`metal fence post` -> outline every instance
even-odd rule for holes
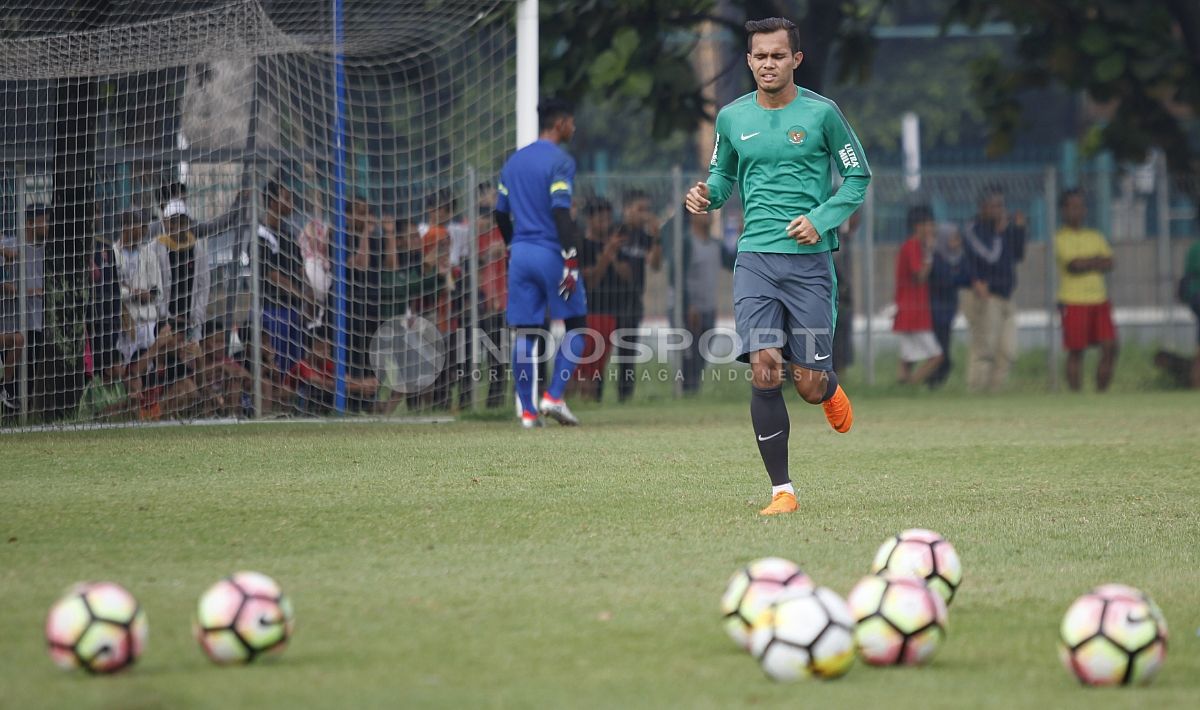
[[[254,418],[261,418],[263,414],[262,319],[263,314],[261,280],[261,265],[258,230],[259,222],[259,195],[255,162],[255,171],[252,180],[250,213],[251,223],[248,245],[251,270],[251,305],[250,309],[251,325],[251,352],[252,362]]]
[[[28,320],[26,252],[25,248],[26,168],[24,161],[17,161],[15,168],[15,199],[17,251],[18,324],[20,333],[26,341],[18,356],[18,386],[19,420],[22,427],[28,423],[29,409],[28,394],[28,354],[30,350]]]
[[[1047,166],[1044,175],[1044,198],[1046,206],[1045,231],[1045,294],[1044,298],[1047,320],[1046,326],[1047,350],[1048,386],[1051,391],[1057,391],[1059,387],[1059,341],[1056,336],[1055,315],[1057,308],[1057,267],[1054,238],[1057,225],[1057,169],[1053,166]]]
[[[685,286],[683,256],[683,241],[685,234],[683,227],[684,212],[679,209],[672,226],[672,247],[671,258],[673,263],[672,276],[670,287],[673,292],[671,322],[669,326],[673,329],[681,329],[685,327],[683,304]],[[671,365],[673,369],[674,393],[676,398],[683,397],[683,382],[681,376],[683,361],[683,352],[673,348],[671,359]],[[682,172],[680,165],[674,165],[671,170],[672,188],[672,196],[682,196],[684,192]]]
[[[480,350],[479,336],[480,332],[479,293],[479,249],[477,229],[479,207],[478,203],[477,176],[474,166],[468,166],[466,170],[466,190],[468,257],[468,266],[467,283],[470,290],[469,299],[469,327],[466,332],[470,340],[470,360],[467,386],[471,388],[470,406],[474,412],[480,408],[480,389],[483,383],[482,371],[479,354]]]
[[[1171,266],[1169,177],[1166,156],[1160,152],[1155,152],[1157,233],[1156,266],[1155,271],[1158,287],[1156,297],[1159,306],[1162,310],[1163,328],[1162,346],[1170,347],[1173,339],[1173,323],[1174,299],[1173,295],[1174,279]]]
[[[865,313],[865,375],[867,385],[872,386],[876,383],[875,362],[875,346],[873,330],[875,305],[875,260],[874,237],[875,229],[874,216],[874,186],[868,186],[864,204],[863,232],[864,246],[864,301],[866,306]]]

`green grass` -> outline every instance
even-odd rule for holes
[[[776,520],[757,517],[767,488],[742,402],[694,401],[585,408],[585,428],[520,432],[507,420],[428,426],[300,424],[21,435],[0,437],[0,599],[0,707],[188,708],[193,707],[761,707],[1012,708],[1194,707],[1200,695],[1200,548],[1197,399],[1189,393],[973,397],[925,394],[858,397],[856,430],[846,437],[830,433],[817,410],[791,400],[793,469],[802,497],[802,513]],[[819,581],[845,594],[886,535],[917,524],[939,530],[957,544],[966,578],[950,611],[950,636],[930,668],[880,671],[859,665],[840,681],[781,686],[772,683],[723,634],[715,608],[727,577],[740,562],[769,553],[794,558]],[[1154,595],[1173,633],[1166,668],[1152,687],[1134,690],[1082,690],[1054,656],[1057,623],[1073,597],[1107,580],[1136,584]],[[72,581],[100,578],[119,580],[138,595],[149,614],[151,637],[147,654],[130,673],[105,679],[59,672],[45,655],[40,629],[48,605]],[[295,600],[298,625],[293,645],[276,662],[225,670],[209,665],[189,636],[190,612],[198,594],[217,577],[245,567],[279,578]]]

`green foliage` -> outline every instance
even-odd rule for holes
[[[1151,147],[1163,148],[1174,171],[1184,171],[1200,167],[1191,135],[1196,130],[1186,111],[1200,112],[1200,6],[1193,2],[1171,0],[1155,3],[1136,3],[1123,0],[1062,0],[1051,3],[1031,3],[1024,0],[955,0],[944,22],[963,21],[976,26],[991,19],[1011,22],[1020,38],[1014,56],[977,62],[974,68],[976,95],[989,120],[992,131],[990,148],[999,153],[1009,149],[1018,126],[1013,113],[1019,91],[1058,83],[1086,93],[1095,101],[1112,105],[1112,115],[1104,125],[1086,132],[1083,143],[1089,150],[1108,149],[1124,160],[1141,161]]]

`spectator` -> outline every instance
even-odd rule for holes
[[[482,334],[494,347],[494,351],[482,345],[479,350],[488,386],[487,408],[497,408],[503,406],[506,390],[502,367],[504,359],[501,354],[509,351],[504,339],[507,302],[507,249],[500,230],[494,223],[492,215],[494,204],[485,206],[481,200],[477,218],[479,277],[479,328]]]
[[[169,200],[163,210],[163,234],[156,240],[166,248],[165,254],[160,253],[160,259],[165,258],[170,277],[166,284],[168,317],[176,331],[191,341],[196,342],[200,338],[207,311],[210,285],[209,262],[205,240],[198,238],[192,228],[192,222],[185,202],[180,197]]]
[[[647,266],[654,271],[661,269],[662,251],[659,235],[660,223],[652,211],[649,194],[635,188],[624,195],[622,222],[618,230],[625,240],[619,251],[618,261],[629,268],[620,268],[616,271],[619,287],[615,305],[617,331],[622,337],[618,339],[615,350],[620,359],[618,387],[619,401],[625,402],[632,396],[636,383],[636,363],[632,362],[638,351],[636,346],[641,337],[635,334],[645,313],[643,300]]]
[[[431,196],[427,203],[427,222],[421,238],[426,255],[433,254],[442,278],[437,297],[435,325],[445,338],[447,353],[443,370],[433,385],[431,405],[436,409],[449,410],[452,390],[459,379],[463,353],[460,326],[462,309],[462,293],[458,286],[460,271],[454,265],[456,254],[461,248],[455,246],[455,240],[450,234],[451,219],[457,206],[449,190],[442,189]],[[460,401],[463,396],[460,387]]]
[[[380,316],[384,319],[411,314],[422,316],[432,314],[439,284],[437,251],[426,252],[423,248],[417,225],[407,218],[402,217],[394,220],[394,228],[384,231],[384,268],[381,278]]]
[[[369,357],[370,340],[378,326],[380,310],[380,283],[382,271],[383,237],[378,218],[372,211],[365,197],[360,196],[352,202],[348,227],[347,248],[350,252],[348,268],[349,287],[347,294],[350,318],[349,367],[357,377],[370,370]],[[355,401],[352,405],[357,406],[362,403]]]
[[[586,319],[589,335],[585,340],[576,374],[580,397],[585,399],[602,400],[604,380],[612,335],[617,326],[618,299],[623,284],[631,278],[630,265],[619,260],[620,251],[626,240],[625,235],[615,229],[612,220],[612,206],[605,198],[593,198],[584,205],[586,220],[580,251],[581,274],[588,294],[588,313]]]
[[[717,284],[722,267],[725,263],[722,241],[711,236],[712,216],[706,213],[698,215],[689,215],[687,234],[684,239],[682,252],[683,276],[683,305],[684,321],[682,325],[691,336],[691,344],[682,354],[681,380],[683,392],[690,395],[698,393],[705,367],[703,356],[700,351],[700,341],[704,333],[715,327],[717,304]],[[673,287],[677,282],[675,266],[672,262],[669,279]]]
[[[923,384],[943,361],[943,351],[933,333],[929,281],[933,263],[936,228],[932,211],[927,205],[918,205],[909,209],[907,217],[908,238],[902,245],[898,253],[895,271],[895,290],[896,312],[892,329],[897,333],[900,346],[898,380],[901,384]]]
[[[130,363],[140,351],[147,350],[154,343],[158,322],[168,317],[167,295],[169,291],[169,281],[163,281],[164,273],[161,265],[167,258],[165,246],[158,240],[146,242],[146,223],[142,212],[130,211],[121,215],[121,229],[119,237],[112,249],[121,299],[122,326],[117,341],[117,350],[123,354],[125,364]],[[169,266],[166,273],[169,278]]]
[[[309,346],[300,360],[293,364],[288,372],[289,386],[297,392],[299,410],[309,414],[327,414],[333,411],[336,388],[336,365],[332,351],[332,334],[329,328],[321,328],[313,333]],[[374,377],[367,375],[348,375],[346,379],[347,396],[366,402],[374,402],[379,390],[379,383]]]
[[[940,224],[937,228],[933,262],[929,277],[930,306],[934,335],[943,353],[943,361],[926,382],[933,388],[944,384],[951,370],[951,338],[953,322],[958,310],[959,290],[971,286],[971,279],[959,229],[954,224]]]
[[[47,347],[44,332],[44,290],[45,247],[49,234],[49,211],[44,205],[31,205],[25,208],[23,238],[8,235],[0,239],[0,269],[5,274],[0,282],[0,333],[5,334],[0,342],[4,348],[4,394],[0,396],[0,409],[13,410],[17,409],[15,380],[20,348],[25,348],[27,380],[30,384],[31,412],[46,412],[50,403],[46,365]],[[25,313],[20,310],[20,289],[23,277],[25,290]]]
[[[190,341],[181,333],[176,333],[169,321],[165,321],[157,327],[157,336],[151,347],[130,365],[130,376],[140,379],[142,393],[141,398],[142,418],[156,420],[163,417],[174,419],[183,416],[195,404],[197,388],[193,378],[199,354],[199,344]]]
[[[329,226],[319,218],[314,217],[305,220],[299,239],[300,250],[303,261],[305,278],[309,291],[312,295],[311,303],[313,311],[310,315],[313,322],[320,325],[324,320],[327,299],[333,284]]]
[[[1060,305],[1064,345],[1067,351],[1066,378],[1071,391],[1079,391],[1082,387],[1082,368],[1084,352],[1091,346],[1100,346],[1100,356],[1096,374],[1097,391],[1105,391],[1111,382],[1118,350],[1116,333],[1106,289],[1105,274],[1113,269],[1113,253],[1103,236],[1098,231],[1084,227],[1086,207],[1083,193],[1076,188],[1063,193],[1060,202],[1064,223],[1055,236],[1054,245],[1059,274],[1058,300]]]
[[[1010,216],[1006,209],[1004,191],[998,186],[993,185],[983,189],[978,215],[967,227],[965,237],[968,266],[973,277],[972,288],[963,295],[963,310],[968,322],[970,335],[967,380],[969,392],[998,391],[1005,386],[1011,366],[1016,356],[1016,313],[1012,298],[1016,283],[1016,266],[1024,259],[1026,238],[1026,217],[1019,211]]]
[[[99,369],[83,391],[77,411],[79,420],[87,422],[94,421],[121,421],[135,418],[140,408],[140,382],[136,379],[126,381],[127,365],[115,362]]]
[[[204,335],[200,342],[200,354],[195,376],[201,413],[207,416],[235,416],[239,413],[248,414],[252,412],[250,397],[253,376],[242,365],[228,355],[228,332],[223,321],[216,320],[206,323]]]
[[[115,227],[116,234],[99,226],[104,220],[96,219],[98,226],[94,242],[91,263],[91,299],[89,305],[88,329],[92,359],[92,377],[98,377],[112,365],[120,360],[117,346],[121,330],[122,299],[115,260],[115,248],[120,239],[122,220],[118,214]]]
[[[1200,324],[1200,240],[1196,240],[1188,250],[1185,259],[1184,272],[1179,284],[1179,298],[1191,309],[1197,320],[1198,327]],[[1197,342],[1200,346],[1200,328],[1197,330]],[[1200,352],[1198,352],[1197,361],[1200,370]],[[1195,386],[1200,387],[1200,381]]]
[[[257,241],[259,252],[262,306],[262,326],[274,356],[272,360],[272,381],[281,382],[288,371],[302,357],[304,335],[301,310],[304,299],[303,274],[303,260],[298,243],[287,224],[287,219],[292,211],[292,196],[289,190],[276,181],[270,181],[264,191],[264,215],[257,229]]]

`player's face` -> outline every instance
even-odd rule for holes
[[[560,143],[569,143],[574,136],[576,128],[575,119],[573,115],[568,115],[555,120],[555,126],[560,138]]]
[[[747,60],[759,90],[768,93],[776,93],[793,84],[793,73],[803,60],[803,52],[792,52],[788,38],[788,32],[782,29],[771,33],[757,33],[752,36],[750,51],[747,56]]]

